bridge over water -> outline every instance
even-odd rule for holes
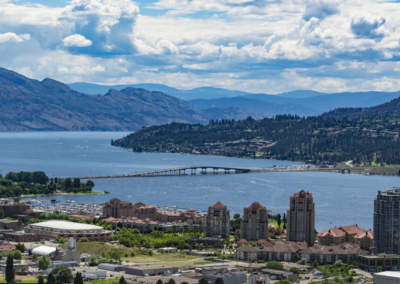
[[[226,167],[204,166],[190,166],[188,167],[183,167],[167,169],[152,171],[138,173],[121,175],[99,176],[74,177],[70,177],[71,179],[75,178],[84,179],[93,179],[116,178],[121,178],[142,177],[146,177],[169,176],[195,175],[199,169],[199,174],[219,174],[242,173],[247,173],[251,172],[251,169],[237,168]],[[66,177],[58,179],[66,179]],[[188,173],[185,172],[188,171]]]

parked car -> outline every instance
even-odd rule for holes
[[[270,280],[276,280],[278,278],[276,276],[272,276],[271,275]]]

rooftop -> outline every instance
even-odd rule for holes
[[[54,220],[44,222],[31,224],[30,223],[29,227],[37,227],[45,229],[67,230],[76,231],[99,230],[103,230],[103,228],[102,227],[93,225],[78,223],[66,221]]]
[[[375,275],[382,276],[393,277],[400,278],[400,272],[390,271],[386,271],[384,272],[374,273],[374,277]]]

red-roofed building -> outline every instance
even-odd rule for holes
[[[249,241],[257,241],[261,239],[268,240],[268,216],[267,209],[257,202],[255,202],[245,209],[244,210],[240,226],[240,238]]]
[[[362,249],[369,250],[369,248],[373,247],[373,233],[370,229],[362,232],[360,232],[355,236],[354,237],[354,243],[361,247]]]
[[[203,227],[204,237],[214,237],[219,236],[223,238],[229,238],[230,234],[230,213],[226,206],[222,204],[219,200],[214,206],[210,206],[208,210],[208,214],[204,215]]]
[[[323,229],[317,236],[318,244],[322,245],[326,245],[329,246],[333,244],[336,245],[346,242],[346,233],[335,226],[334,228],[327,230],[328,229]]]
[[[338,245],[347,242],[354,243],[361,247],[361,248],[365,250],[369,250],[369,248],[373,246],[373,232],[370,230],[362,229],[357,225],[343,226],[338,228],[336,227],[328,230],[326,229],[322,230],[317,236],[318,242],[320,244],[329,246],[333,244]]]
[[[106,217],[122,218],[123,216],[128,218],[131,217],[136,217],[139,219],[144,219],[148,218],[151,220],[156,221],[156,208],[153,206],[149,206],[145,204],[141,203],[137,203],[133,205],[131,202],[123,201],[115,198],[104,204],[103,210],[103,216]]]
[[[303,242],[304,240],[310,246],[314,245],[315,233],[314,235],[315,227],[315,212],[314,208],[313,197],[311,193],[302,190],[298,193],[296,193],[290,197],[290,208],[287,212],[287,241]]]
[[[338,228],[346,233],[346,241],[349,242],[354,242],[354,238],[356,235],[365,231],[366,230],[361,228],[356,224],[354,225],[346,226],[342,226]]]

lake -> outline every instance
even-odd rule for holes
[[[248,207],[253,201],[258,201],[274,214],[285,213],[289,205],[289,197],[302,189],[313,193],[316,213],[316,227],[317,231],[335,226],[358,224],[361,228],[372,229],[373,217],[373,200],[378,190],[400,185],[400,177],[369,176],[350,174],[303,172],[275,172],[267,173],[229,174],[161,177],[110,179],[94,180],[95,186],[94,191],[109,191],[111,194],[73,196],[76,203],[103,203],[115,197],[123,200],[158,205],[176,206],[180,208],[192,208],[203,211],[220,200],[231,212],[231,218],[235,212],[243,214],[243,207]],[[129,134],[124,132],[0,132],[0,172],[4,175],[10,171],[44,171],[49,177],[115,175],[170,168],[199,165],[250,168],[255,169],[286,165],[301,164],[296,162],[229,158],[212,156],[201,156],[163,153],[135,153],[109,145],[112,139],[117,139]],[[58,201],[72,198],[59,196]],[[48,200],[52,197],[42,197],[38,200]]]

